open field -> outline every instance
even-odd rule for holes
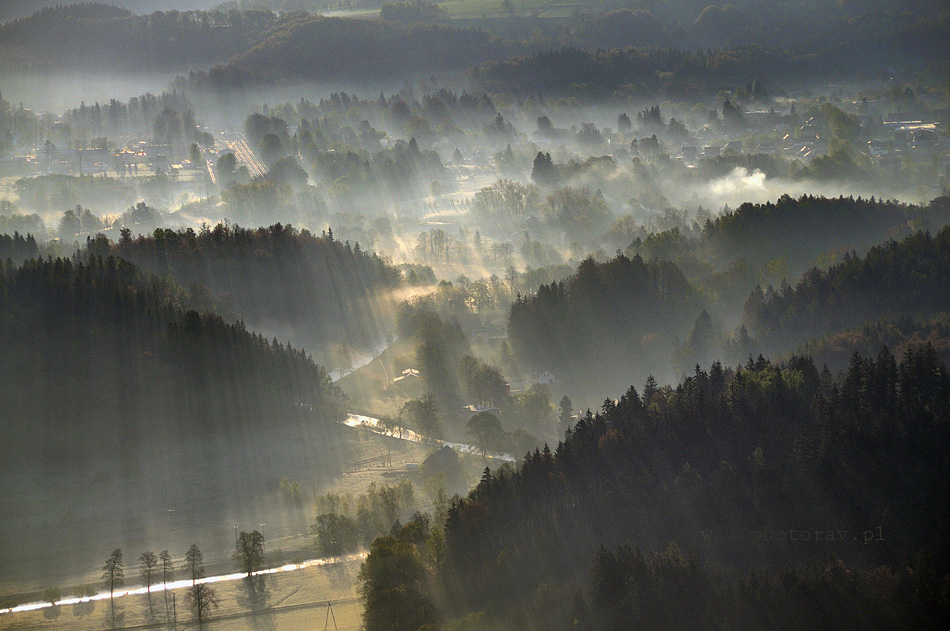
[[[268,550],[285,549],[289,561],[298,550],[304,559],[316,556],[309,535],[313,497],[331,490],[357,493],[375,480],[382,482],[406,475],[406,462],[421,462],[429,452],[426,447],[341,426],[316,435],[305,429],[274,431],[265,440],[229,441],[161,453],[163,466],[142,462],[137,470],[121,471],[115,463],[104,461],[81,467],[40,470],[22,468],[4,473],[5,486],[0,507],[0,533],[10,544],[0,551],[0,601],[9,596],[38,593],[57,584],[66,592],[69,586],[84,582],[86,571],[99,569],[111,550],[118,547],[125,551],[130,566],[141,551],[168,549],[177,560],[191,543],[197,543],[204,553],[206,563],[230,571],[235,528],[242,530],[262,529]],[[285,477],[300,484],[301,504],[292,506],[279,493],[279,480]],[[385,456],[392,466],[371,468],[354,464]]]
[[[568,16],[579,10],[601,10],[620,7],[624,4],[619,0],[590,0],[583,2],[540,0],[513,0],[515,16],[522,17],[563,17]],[[498,17],[507,15],[502,6],[502,0],[450,0],[438,3],[446,9],[452,18],[461,18]]]
[[[360,627],[360,609],[355,588],[355,580],[359,567],[359,560],[328,566],[311,567],[292,572],[266,576],[253,585],[243,580],[215,583],[213,587],[220,604],[209,622],[204,622],[201,628],[210,631],[227,631],[299,629],[323,629],[327,615],[326,601],[330,601],[337,627],[330,621],[329,628],[354,631]],[[97,630],[111,627],[111,611],[109,600],[91,602],[0,616],[0,630],[5,631],[41,629],[53,631],[64,630]],[[148,598],[142,594],[116,599],[116,628],[175,629],[173,609],[177,608],[178,629],[197,628],[185,603],[186,589],[174,590],[174,599],[169,595],[168,614],[166,618],[164,593],[156,593],[151,596],[151,611]],[[95,583],[99,575],[91,573],[83,579]]]
[[[265,577],[263,585],[254,588],[240,580],[212,584],[221,603],[212,620],[201,628],[217,631],[304,629],[321,629],[326,621],[326,601],[332,601],[332,613],[340,630],[355,630],[360,628],[360,609],[354,583],[361,562],[357,560],[326,566],[317,566]],[[416,505],[424,509],[429,501],[419,472],[407,472],[406,463],[423,461],[434,448],[355,429],[345,428],[348,459],[341,474],[328,482],[324,490],[357,495],[373,482],[392,484],[407,478],[416,485]],[[0,631],[43,629],[109,629],[111,612],[107,599],[93,602],[0,615]],[[47,566],[45,577],[36,576],[18,581],[6,579],[0,586],[0,594],[15,596],[19,602],[35,602],[46,585],[59,584],[64,598],[72,596],[76,586],[86,584],[102,589],[98,563],[90,559],[85,572],[77,568],[63,569],[59,575],[70,577],[56,584]],[[130,595],[116,600],[117,624],[119,628],[173,629],[173,624],[165,625],[164,594],[157,593],[152,596],[151,614],[146,596]],[[307,516],[296,532],[286,526],[275,536],[268,535],[267,548],[270,560],[290,562],[314,556],[316,552],[305,525],[312,517],[308,497]],[[229,557],[230,549],[226,546],[204,548],[208,575],[216,575],[234,571]],[[483,457],[460,453],[463,477],[468,485],[474,484],[486,462]],[[190,613],[184,603],[185,589],[174,590],[180,628],[192,628]],[[128,587],[140,584],[133,549],[127,548],[126,573]],[[216,528],[226,534],[230,532],[225,523]],[[381,458],[376,462],[366,462],[375,456]],[[103,541],[97,548],[108,549]]]

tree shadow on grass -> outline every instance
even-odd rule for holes
[[[272,612],[266,612],[267,608],[270,604],[270,594],[267,576],[246,577],[242,581],[242,588],[239,592],[237,601],[240,606],[252,612],[252,614],[248,619],[251,626],[255,631],[276,631],[276,615]]]

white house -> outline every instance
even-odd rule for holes
[[[544,371],[532,375],[531,380],[532,384],[539,384],[552,385],[558,382],[556,378],[550,371]]]

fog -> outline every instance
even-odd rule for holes
[[[600,2],[569,10],[540,3],[238,2],[168,0],[102,5],[10,1],[0,11],[0,465],[0,629],[132,628],[190,623],[212,629],[305,629],[321,617],[350,629],[470,629],[772,628],[779,617],[797,628],[820,628],[812,609],[841,628],[932,626],[946,615],[946,495],[947,382],[950,211],[946,15],[924,0],[895,13],[875,0],[831,6],[809,2]],[[752,533],[819,532],[852,533],[811,546],[762,544]],[[838,605],[816,605],[822,592]]]
[[[4,74],[2,88],[4,99],[17,106],[21,104],[37,112],[61,113],[82,103],[107,103],[110,99],[127,100],[147,92],[159,93],[168,87],[179,72],[166,72],[123,74],[91,71],[85,72],[63,72],[24,74],[15,72]]]

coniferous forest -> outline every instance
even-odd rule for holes
[[[0,3],[0,631],[89,631],[131,629],[465,631],[944,629],[950,624],[950,18],[945,0],[582,0],[8,0]]]
[[[359,243],[334,241],[332,227],[323,237],[278,224],[253,230],[222,224],[201,230],[158,230],[147,236],[121,238],[109,246],[111,252],[157,275],[169,275],[183,287],[199,287],[234,311],[246,322],[258,329],[279,322],[283,335],[305,342],[308,348],[326,358],[326,349],[336,339],[355,347],[371,347],[384,339],[395,305],[391,292],[402,284],[399,272],[375,254],[361,251]],[[96,243],[86,249],[96,250]]]
[[[716,363],[671,388],[650,380],[581,419],[556,448],[529,453],[517,467],[485,473],[475,490],[451,508],[446,521],[446,553],[440,569],[448,601],[463,611],[475,608],[500,616],[549,616],[549,628],[564,628],[573,617],[594,628],[669,628],[679,625],[701,628],[773,626],[776,610],[784,612],[777,628],[862,628],[888,628],[909,621],[920,628],[937,628],[947,619],[939,572],[947,550],[933,544],[947,537],[948,493],[943,446],[948,430],[948,373],[931,346],[920,346],[897,358],[886,348],[870,359],[855,354],[847,371],[837,377],[799,356],[777,365],[760,358],[732,371]]]

